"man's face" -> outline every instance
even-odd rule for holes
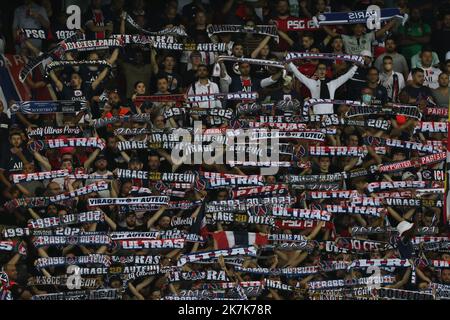
[[[122,185],[121,190],[122,191],[124,195],[128,195],[130,192],[132,188],[132,183],[128,182],[127,182]]]
[[[77,88],[81,86],[82,80],[78,73],[77,75],[76,73],[74,74],[72,74],[70,83],[73,88]]]
[[[158,129],[164,129],[165,125],[164,118],[163,116],[157,116],[154,120],[153,122],[154,126]]]
[[[432,63],[432,52],[426,51],[421,54],[421,61],[423,66],[426,67],[430,67]]]
[[[309,49],[312,45],[314,41],[313,39],[308,36],[306,36],[302,38],[302,44],[305,49]]]
[[[160,227],[164,229],[168,228],[170,226],[171,218],[167,216],[163,217],[162,217],[159,222]]]
[[[243,46],[239,45],[235,45],[232,50],[234,52],[232,52],[235,57],[242,57],[243,55]]]
[[[202,66],[203,67],[199,67],[197,72],[198,76],[200,79],[204,79],[208,78],[208,69],[206,67]]]
[[[15,134],[10,137],[10,142],[12,146],[18,148],[22,144],[22,140],[21,135],[17,134]]]
[[[358,37],[362,35],[365,30],[365,28],[363,24],[356,24],[354,27],[354,35]]]
[[[24,173],[26,174],[35,172],[35,168],[34,163],[30,162],[25,164],[24,163],[23,172]]]
[[[242,63],[239,67],[240,72],[242,76],[248,76],[250,73],[250,65],[247,63]]]
[[[319,78],[320,79],[324,79],[326,76],[326,66],[323,64],[319,64],[317,68],[317,74]]]
[[[402,161],[406,159],[406,158],[404,153],[394,153],[393,156],[393,161]]]
[[[163,92],[164,93],[168,91],[168,81],[165,79],[159,79],[157,82],[157,88],[159,92]]]
[[[413,81],[415,85],[417,85],[422,86],[424,82],[425,78],[424,80],[424,73],[422,72],[416,72],[414,76],[413,77]]]
[[[197,13],[195,17],[195,23],[198,25],[204,25],[206,22],[206,17],[204,13],[200,11],[200,12]]]
[[[319,167],[321,170],[322,171],[328,171],[328,170],[330,166],[330,159],[328,158],[320,158],[319,161]]]
[[[217,196],[217,200],[219,201],[226,200],[227,196],[227,192],[225,191],[220,191]]]
[[[126,221],[127,226],[132,227],[134,227],[136,224],[136,216],[135,214],[131,214],[127,216]]]
[[[151,299],[154,300],[160,300],[161,298],[161,292],[159,291],[153,291],[151,294]]]
[[[450,284],[450,269],[442,269],[442,281],[446,284]]]
[[[378,80],[378,72],[374,69],[372,69],[368,72],[367,77],[368,81],[372,83],[376,83]]]
[[[62,192],[60,185],[58,183],[52,182],[53,183],[49,183],[47,187],[48,190],[51,195],[56,195]],[[55,208],[55,215],[56,213],[56,206]]]
[[[333,50],[338,52],[342,51],[343,45],[343,40],[339,38],[338,38],[334,40],[332,44],[332,48],[335,49]]]
[[[280,1],[277,3],[276,10],[279,15],[284,15],[288,14],[289,10],[288,2],[286,1]]]
[[[108,98],[108,100],[109,104],[114,105],[118,105],[120,102],[120,97],[118,93],[116,92],[110,92]]]
[[[389,53],[391,53],[395,52],[396,48],[396,46],[395,42],[391,39],[389,40],[387,40],[385,44],[386,51]]]
[[[439,86],[442,88],[444,88],[448,87],[449,83],[449,76],[445,73],[441,73],[438,79]]]
[[[155,171],[159,170],[160,164],[160,160],[158,156],[150,156],[148,159],[148,164],[149,168],[151,171]]]
[[[136,93],[139,95],[144,95],[145,93],[146,88],[144,83],[138,83],[135,89]]]
[[[112,149],[114,149],[116,147],[117,143],[117,141],[115,137],[108,137],[107,142],[107,148]]]
[[[101,159],[96,161],[95,166],[96,166],[98,170],[102,171],[106,169],[107,167],[107,160],[105,159]]]
[[[202,61],[201,56],[196,54],[197,55],[193,55],[191,58],[191,64],[194,65],[199,65]]]
[[[173,57],[168,56],[170,57],[166,57],[164,61],[164,64],[166,68],[171,69],[174,67],[175,63],[174,59],[173,58]]]
[[[389,59],[387,59],[383,61],[383,68],[385,72],[390,72],[393,68],[393,61]]]
[[[355,135],[351,135],[350,137],[349,135],[348,142],[348,146],[354,147],[358,146],[358,137]]]
[[[141,170],[143,165],[142,163],[135,161],[131,162],[130,161],[129,168],[132,170]]]
[[[18,273],[17,270],[16,266],[12,264],[7,264],[5,268],[5,272],[8,276],[10,281],[13,280],[13,281],[17,280]]]

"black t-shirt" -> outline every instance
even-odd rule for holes
[[[411,97],[416,99],[425,98],[433,95],[429,87],[423,86],[416,88],[410,85],[408,85],[402,90],[404,91]]]
[[[9,174],[14,173],[18,173],[22,172],[23,168],[24,165],[22,161],[17,155],[12,153],[10,149],[11,148],[8,148],[5,153],[1,155],[0,168],[6,170]],[[24,156],[28,161],[32,161],[33,157],[31,153],[26,149],[22,149],[22,152]]]
[[[90,84],[83,83],[80,89],[73,89],[72,87],[68,86],[64,86],[62,91],[60,93],[60,99],[63,100],[84,101],[90,101],[91,97],[93,96],[93,92],[92,88]]]
[[[163,70],[161,70],[158,74],[156,78],[157,79],[160,77],[166,77],[168,80],[168,88],[171,93],[178,93],[183,85],[182,79],[180,75],[174,72],[169,73]]]
[[[131,231],[138,232],[147,231],[145,227],[145,225],[137,226],[136,226],[133,228],[127,227],[129,226],[122,227],[118,225],[116,231]]]

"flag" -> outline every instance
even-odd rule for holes
[[[193,234],[197,234],[201,235],[203,239],[207,239],[209,231],[208,230],[206,221],[205,210],[206,203],[204,201],[201,206],[201,208],[195,220],[191,226],[189,232],[189,233]]]
[[[20,82],[18,76],[22,68],[25,64],[25,60],[19,55],[6,54],[2,54],[0,57],[0,99],[3,103],[6,112],[8,105],[8,101],[12,100],[17,101],[22,101],[31,100],[31,93],[29,89],[26,84]]]
[[[221,231],[213,233],[213,237],[217,244],[217,249],[223,249],[232,248],[236,246],[241,246],[262,245],[266,245],[268,242],[268,235],[266,234],[257,233],[242,231]]]

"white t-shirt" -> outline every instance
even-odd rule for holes
[[[423,85],[428,87],[432,89],[435,89],[439,87],[438,81],[439,75],[443,72],[438,68],[433,67],[425,68],[421,68],[424,72],[424,74],[425,80]],[[410,72],[407,79],[409,81],[413,80],[412,79],[412,73]]]
[[[371,52],[372,52],[372,42],[376,40],[375,34],[376,33],[372,31],[362,35],[362,36],[358,38],[354,36],[342,35],[341,36],[344,44],[345,52],[348,54],[360,54],[363,50],[367,50]]]

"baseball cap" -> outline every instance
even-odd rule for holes
[[[405,232],[411,229],[414,225],[414,224],[407,221],[401,221],[397,226],[397,231],[398,231],[400,236]]]
[[[100,160],[107,160],[107,159],[104,153],[101,153],[96,157],[95,162],[96,162]]]
[[[368,50],[365,50],[361,51],[360,55],[363,56],[371,57],[372,59],[372,53]]]

